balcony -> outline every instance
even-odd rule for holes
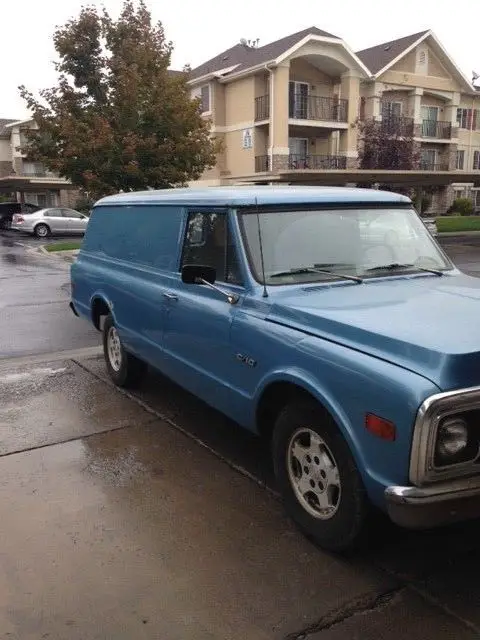
[[[288,155],[274,155],[271,159],[269,155],[255,156],[255,172],[283,171],[302,170],[338,170],[347,168],[347,160],[346,156],[329,155],[309,155],[292,154]]]
[[[410,137],[414,135],[414,120],[411,118],[400,116],[384,116],[382,117],[381,128],[382,132],[387,135],[407,137]]]
[[[440,139],[450,139],[452,135],[452,126],[451,122],[432,120],[423,120],[422,124],[419,126],[420,130],[419,134],[421,138]]]
[[[420,161],[419,164],[418,169],[422,171],[449,171],[450,169],[448,163],[441,163],[426,161]]]
[[[289,105],[289,118],[293,119],[323,121],[332,122],[347,122],[348,100],[328,97],[324,97],[300,94],[295,94],[290,96]]]
[[[270,98],[268,94],[267,95],[261,96],[255,98],[255,121],[260,121],[268,119],[270,115]]]
[[[58,174],[56,174],[50,171],[46,170],[24,170],[26,171],[22,171],[19,175],[23,177],[27,177],[32,178],[30,177],[45,178],[59,178]]]

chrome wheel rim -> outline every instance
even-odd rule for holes
[[[115,327],[110,327],[107,337],[107,349],[109,361],[112,368],[115,372],[121,371],[120,370],[122,362],[122,352],[120,339],[117,331]]]
[[[326,520],[332,518],[338,510],[341,496],[341,484],[338,466],[334,457],[328,446],[318,433],[308,428],[299,428],[293,434],[290,439],[287,450],[287,467],[289,480],[299,503],[308,514],[317,519]]]
[[[38,235],[42,237],[46,237],[48,233],[48,229],[43,225],[40,225],[37,229],[37,231]]]

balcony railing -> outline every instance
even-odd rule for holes
[[[58,175],[52,172],[45,170],[36,170],[32,171],[26,170],[28,171],[22,171],[20,175],[24,177],[51,177],[56,178],[59,176]]]
[[[313,155],[292,154],[288,155],[274,155],[271,159],[269,155],[255,156],[255,172],[260,172],[298,170],[310,169],[311,170],[335,170],[347,168],[347,160],[346,156],[329,155]]]
[[[408,137],[409,136],[413,136],[414,132],[414,120],[411,118],[400,116],[382,116],[381,129],[385,134],[394,136],[396,135]]]
[[[347,122],[348,100],[326,97],[298,94],[294,94],[289,101],[289,118],[295,119],[339,122]]]
[[[441,163],[426,161],[419,161],[419,170],[426,171],[449,171],[450,169],[448,163]]]
[[[270,112],[270,97],[267,93],[267,95],[261,96],[255,98],[255,121],[259,121],[264,120],[269,118]]]
[[[427,138],[446,139],[450,139],[452,134],[452,126],[451,122],[432,120],[424,120],[420,126],[420,136]]]

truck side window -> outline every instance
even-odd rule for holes
[[[228,227],[228,222],[226,214],[208,213],[189,213],[182,257],[181,266],[188,264],[195,264],[215,267],[218,281],[235,284],[243,284],[236,249]]]

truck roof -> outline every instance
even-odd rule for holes
[[[177,205],[192,206],[196,205],[222,207],[229,206],[233,207],[296,204],[338,204],[343,202],[353,204],[388,203],[412,203],[408,197],[392,192],[369,189],[338,187],[293,186],[236,186],[193,188],[179,188],[122,193],[105,197],[96,202],[94,206],[143,205]]]

